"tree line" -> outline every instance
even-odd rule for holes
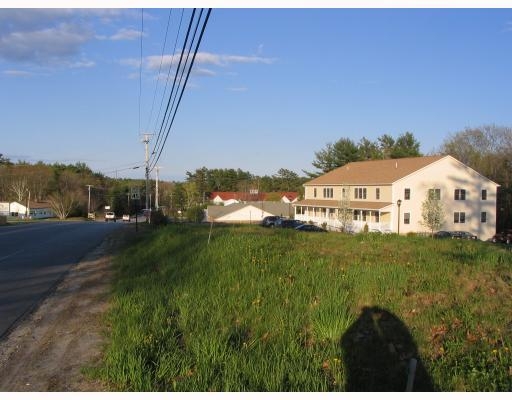
[[[166,207],[170,214],[207,204],[210,193],[218,191],[229,191],[248,192],[255,189],[261,192],[285,192],[290,191],[303,193],[303,184],[308,180],[351,162],[358,161],[421,156],[420,143],[411,132],[406,132],[394,138],[387,133],[372,141],[364,137],[357,142],[345,136],[333,143],[327,143],[324,148],[314,153],[315,158],[312,164],[316,171],[302,171],[305,176],[300,176],[295,172],[282,167],[273,175],[258,176],[239,169],[223,169],[202,167],[186,173],[186,179],[182,182],[160,182],[159,206]],[[118,213],[132,213],[146,201],[145,184],[143,180],[115,179],[93,172],[84,162],[72,165],[56,164],[48,165],[41,162],[34,164],[23,162],[13,163],[7,158],[0,154],[0,201],[16,201],[26,203],[29,195],[32,201],[49,201],[59,213],[59,217],[86,216],[89,207],[92,211],[100,211],[108,204]],[[433,154],[449,154],[500,185],[498,196],[498,230],[512,226],[512,128],[493,125],[485,125],[480,127],[465,129],[449,135]],[[141,202],[137,203],[129,198],[133,187],[140,188]],[[154,181],[151,182],[150,202],[154,206]],[[91,185],[91,203],[88,202],[88,185]]]
[[[351,162],[384,159],[389,159],[421,156],[420,147],[420,143],[411,132],[406,132],[395,138],[388,134],[385,134],[379,137],[376,141],[372,141],[364,137],[357,143],[349,138],[341,138],[337,141],[328,143],[324,148],[319,151],[315,152],[315,160],[311,163],[318,171],[309,172],[303,171],[308,177],[313,178],[328,172]]]

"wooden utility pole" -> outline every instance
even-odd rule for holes
[[[159,169],[162,167],[157,166],[155,167],[156,173],[156,190],[155,205],[155,209],[158,210],[159,208]]]

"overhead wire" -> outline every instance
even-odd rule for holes
[[[189,37],[195,15],[196,9],[194,9],[190,18],[190,19],[185,39],[182,48],[179,61],[174,76],[173,82],[164,114],[164,116],[161,122],[158,134],[159,138],[165,130],[169,117],[172,112],[172,108],[170,109],[171,101],[174,97],[175,89],[177,94],[178,89],[176,85],[177,78],[182,65],[184,51]],[[156,157],[152,157],[156,154],[156,152],[160,145],[158,146],[155,145],[150,162],[151,164]]]
[[[211,12],[212,8],[209,8],[203,23],[200,34],[195,47],[193,56],[188,68],[185,80],[181,89],[181,91],[169,124],[166,124],[167,131],[158,151],[158,155],[153,160],[151,164],[150,171],[154,168],[161,156],[166,143],[170,133],[176,114],[180,104],[194,63],[197,55],[198,50],[202,40]],[[200,23],[203,10],[201,10],[200,16],[199,16],[194,35],[195,39],[195,34]],[[189,49],[189,54],[192,47],[193,41],[192,39]],[[180,63],[183,56],[183,50],[180,59]],[[183,68],[186,69],[186,63]],[[190,23],[189,25],[189,31],[190,29]],[[188,60],[188,54],[187,56],[187,62]],[[192,23],[193,16],[191,20]],[[178,67],[177,73],[179,69]],[[187,36],[188,38],[188,31]]]
[[[141,131],[141,114],[142,92],[142,75],[143,53],[143,46],[144,24],[144,12],[142,7],[141,12],[141,22],[140,45],[140,54],[139,77],[139,105],[138,132],[140,135]]]
[[[157,94],[158,84],[160,80],[160,75],[163,63],[168,34],[172,13],[172,9],[170,9],[168,18],[167,23],[162,51],[159,68],[157,75],[157,79],[156,81],[152,104],[151,107],[147,125],[147,127],[146,131],[148,131],[153,116],[153,112]]]
[[[195,27],[194,32],[190,41],[184,62],[180,72],[180,64],[175,72],[179,75],[179,79],[177,85],[173,85],[176,89],[173,96],[171,95],[169,100],[170,102],[172,96],[172,102],[170,109],[171,111],[167,114],[164,128],[163,129],[165,133],[169,125],[170,118],[176,101],[180,86],[182,85],[183,78],[190,55],[191,50],[193,45],[199,24],[203,11],[201,10]],[[188,40],[188,34],[181,52],[182,57]],[[195,12],[193,13],[191,18],[191,22],[193,22]],[[181,56],[180,61],[181,65],[182,58]]]
[[[169,83],[172,67],[174,63],[174,59],[176,52],[177,45],[182,24],[183,20],[184,12],[183,8],[182,11],[178,28],[173,50],[170,62],[165,85],[162,97],[160,103],[158,114],[155,120],[154,132],[156,132],[158,124],[162,110],[164,99],[167,92],[167,88]],[[159,131],[157,138],[153,147],[152,155],[155,154],[155,150],[158,146],[160,141],[161,135],[161,131]]]

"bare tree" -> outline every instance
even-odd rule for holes
[[[434,231],[439,230],[442,226],[444,222],[444,212],[442,204],[440,200],[436,195],[435,189],[429,190],[425,199],[422,204],[422,225],[429,229],[433,237]]]
[[[84,201],[84,197],[85,197],[80,177],[76,173],[69,171],[63,171],[59,177],[57,190],[54,191],[48,198],[50,204],[53,210],[59,219],[66,219],[79,204]]]
[[[353,212],[350,206],[350,192],[348,187],[343,186],[342,191],[341,198],[339,203],[338,220],[341,225],[341,229],[343,232],[347,232],[351,230],[353,218]]]
[[[10,184],[10,191],[12,192],[15,197],[17,201],[21,203],[26,197],[28,193],[29,188],[28,187],[27,179],[24,177],[18,177],[14,179],[13,179]]]
[[[58,192],[53,194],[48,197],[48,201],[50,204],[57,217],[62,220],[67,218],[76,206],[78,202],[75,195],[75,192]]]

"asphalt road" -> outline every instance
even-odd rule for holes
[[[68,270],[102,242],[106,235],[122,227],[122,221],[116,223],[94,222],[40,222],[20,225],[0,227],[0,338],[2,338],[15,323],[28,312],[32,310],[56,285],[64,276]]]

